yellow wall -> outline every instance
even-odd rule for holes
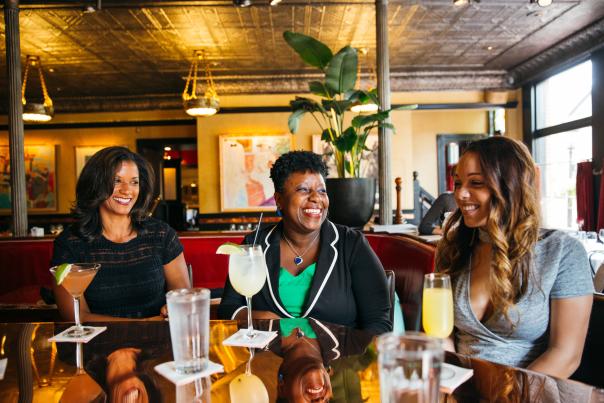
[[[160,126],[85,128],[41,130],[25,130],[25,145],[38,145],[49,144],[58,146],[56,155],[57,173],[58,207],[57,213],[68,213],[75,198],[75,185],[76,181],[75,166],[75,146],[125,145],[132,150],[136,150],[136,139],[143,138],[188,137],[195,137],[195,125],[186,126]],[[8,132],[0,133],[0,145],[8,145]]]
[[[57,155],[59,200],[58,213],[67,213],[74,199],[75,187],[75,145],[126,145],[135,150],[136,138],[198,137],[198,165],[200,212],[220,212],[220,187],[218,147],[219,135],[264,134],[288,134],[287,120],[289,112],[276,113],[220,114],[207,118],[197,119],[197,126],[145,126],[74,129],[29,130],[25,134],[25,144],[55,144],[60,147]],[[412,171],[418,171],[420,182],[431,194],[437,194],[436,134],[464,134],[487,133],[487,110],[423,110],[419,111],[394,111],[391,116],[397,132],[392,139],[392,178],[399,177],[403,178],[403,208],[412,208]],[[57,115],[53,123],[161,120],[181,119],[187,116],[181,111],[150,111],[136,112]],[[394,93],[392,97],[392,104],[411,103],[483,103],[488,96],[482,91],[435,92]],[[265,95],[261,96],[233,96],[221,98],[222,107],[255,106],[286,106],[294,95]],[[320,132],[311,117],[304,117],[299,132],[292,137],[294,148],[310,150],[312,146],[312,135]],[[515,109],[506,111],[507,134],[517,138],[522,138],[521,106]],[[520,91],[513,91],[506,94],[507,100],[520,100]],[[0,132],[0,144],[8,144],[8,134]]]

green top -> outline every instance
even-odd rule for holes
[[[295,277],[283,267],[280,268],[279,279],[279,294],[285,308],[293,317],[300,317],[302,313],[302,309],[307,299],[315,272],[316,268],[316,263],[313,263]]]
[[[316,340],[317,336],[307,318],[286,318],[280,320],[279,323],[282,336],[288,336],[293,333],[294,329],[300,329],[305,336]]]

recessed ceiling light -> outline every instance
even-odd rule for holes
[[[488,45],[487,50],[489,50],[489,51],[494,49],[494,47],[493,46],[489,46]]]
[[[165,146],[164,149],[166,151],[170,151],[173,149],[169,146]]]

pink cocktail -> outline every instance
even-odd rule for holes
[[[74,309],[75,325],[68,333],[68,335],[75,338],[85,336],[91,333],[93,331],[85,328],[81,325],[80,316],[80,299],[84,292],[92,281],[100,268],[100,264],[88,263],[76,263],[71,265],[69,271],[60,284],[73,298],[74,304]],[[50,269],[50,271],[56,279],[56,272],[59,266],[56,266]]]

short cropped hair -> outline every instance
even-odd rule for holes
[[[328,174],[328,168],[320,155],[309,151],[291,151],[280,156],[273,165],[270,171],[270,176],[274,183],[275,191],[281,193],[283,190],[284,185],[290,175],[296,172],[308,172],[321,174],[325,179]]]
[[[102,232],[102,225],[100,217],[99,208],[114,192],[114,180],[117,172],[123,162],[130,161],[136,163],[139,173],[139,195],[130,213],[133,229],[142,230],[142,225],[147,216],[153,197],[155,179],[153,170],[148,161],[138,154],[124,147],[114,146],[102,149],[93,155],[86,163],[80,175],[76,185],[76,200],[72,212],[77,221],[74,227],[76,234],[89,241],[98,238]]]

